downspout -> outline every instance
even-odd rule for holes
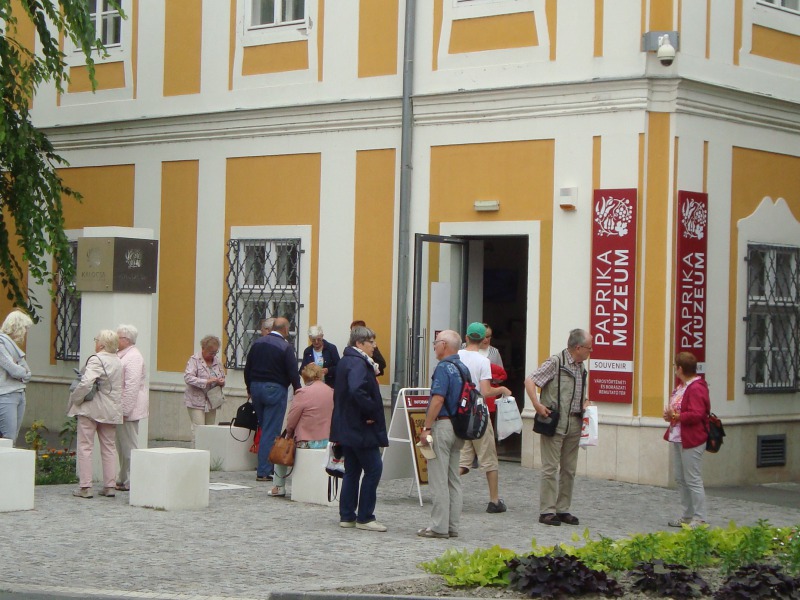
[[[413,108],[412,102],[416,0],[406,0],[405,9],[401,141],[401,158],[398,241],[398,259],[394,366],[395,374],[391,392],[393,408],[400,389],[408,385],[407,361],[408,353],[408,293],[412,286],[409,277],[410,255],[411,182],[412,170]]]

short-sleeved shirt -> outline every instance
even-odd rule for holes
[[[573,375],[575,379],[575,391],[571,408],[571,412],[577,412],[581,410],[584,396],[582,363],[575,362],[568,350],[564,350],[561,355],[566,355],[566,361],[562,366],[568,369]],[[558,372],[559,365],[553,357],[550,357],[535,371],[528,376],[539,388],[542,388],[555,378]]]
[[[491,380],[491,364],[490,360],[479,352],[463,349],[458,351],[458,355],[464,365],[469,369],[473,384],[474,384],[480,393],[481,387],[480,382],[484,380]]]
[[[458,368],[452,361],[461,362],[457,353],[446,357],[437,365],[432,376],[431,397],[435,395],[440,395],[444,397],[445,401],[438,415],[436,416],[449,416],[456,413],[463,386],[463,381]]]

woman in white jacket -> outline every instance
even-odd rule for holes
[[[149,397],[145,362],[143,357],[136,345],[138,330],[132,325],[120,324],[117,329],[119,348],[117,355],[121,361],[123,369],[122,403],[123,417],[123,424],[117,427],[116,436],[116,444],[120,468],[117,476],[116,491],[130,491],[130,463],[131,451],[138,448],[139,434],[138,436],[139,421],[148,417],[149,413]]]
[[[31,372],[25,359],[25,353],[19,348],[19,344],[24,344],[27,331],[32,325],[32,320],[28,315],[19,310],[14,310],[8,315],[0,328],[0,437],[11,438],[14,445],[18,436],[24,414],[26,404],[25,393],[26,384],[31,379]]]
[[[114,497],[117,463],[115,444],[116,426],[124,421],[121,398],[122,394],[123,372],[121,361],[116,354],[118,347],[118,338],[116,332],[109,330],[101,330],[95,339],[95,353],[88,358],[79,385],[70,393],[68,416],[77,416],[77,453],[79,476],[79,488],[73,492],[74,496],[82,498],[92,498],[93,463],[92,459],[95,431],[99,440],[102,462],[104,488],[98,493],[103,496]],[[97,391],[91,400],[85,400],[85,396],[90,392],[95,381],[98,382]]]

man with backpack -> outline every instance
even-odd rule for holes
[[[464,441],[455,434],[451,416],[457,414],[463,388],[463,380],[460,371],[467,371],[459,359],[458,350],[461,341],[458,332],[446,330],[439,333],[433,343],[435,354],[439,362],[432,376],[431,394],[424,425],[419,434],[419,443],[424,446],[431,444],[436,457],[427,461],[428,481],[433,498],[433,504],[430,526],[419,530],[417,536],[429,538],[440,538],[457,537],[462,507],[462,495],[459,471],[459,455]]]
[[[460,475],[468,473],[473,461],[477,457],[479,468],[485,473],[489,491],[489,501],[486,512],[494,514],[505,512],[507,508],[502,498],[499,497],[499,467],[494,430],[489,420],[486,432],[481,438],[466,441],[460,453]],[[504,386],[492,387],[491,362],[479,351],[486,334],[486,328],[482,323],[474,322],[468,326],[466,336],[466,347],[458,352],[460,360],[468,369],[473,383],[488,404],[489,400],[501,395],[511,395],[510,390]]]
[[[556,421],[554,430],[540,435],[541,460],[540,509],[539,523],[558,527],[563,523],[570,525],[578,525],[580,520],[569,512],[578,457],[583,411],[588,402],[586,398],[587,386],[587,372],[584,363],[591,355],[594,337],[583,329],[573,329],[569,335],[567,348],[549,358],[525,380],[526,391],[532,402],[538,418],[549,418]],[[537,392],[537,387],[541,388],[541,396]]]

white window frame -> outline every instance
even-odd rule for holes
[[[800,15],[800,0],[758,0],[758,4],[759,4],[783,11],[788,13]],[[787,7],[787,3],[793,5]]]
[[[124,20],[120,16],[120,42],[112,45],[106,45],[106,54],[101,54],[96,50],[92,52],[92,58],[96,64],[100,64],[126,61],[130,56],[131,48],[132,27],[130,14],[132,14],[131,5],[132,0],[119,0],[120,7],[127,16]],[[81,49],[73,43],[71,39],[67,36],[64,43],[65,61],[69,67],[85,66],[85,57]],[[117,10],[103,12],[99,11],[91,14],[107,14],[118,13]],[[97,0],[99,7],[103,0]]]
[[[246,47],[295,41],[307,40],[309,36],[309,30],[312,26],[308,0],[296,0],[304,2],[303,13],[303,19],[282,22],[266,23],[253,23],[254,4],[260,0],[238,0],[239,21],[242,26],[242,45]],[[279,14],[284,0],[276,0],[276,13]]]

